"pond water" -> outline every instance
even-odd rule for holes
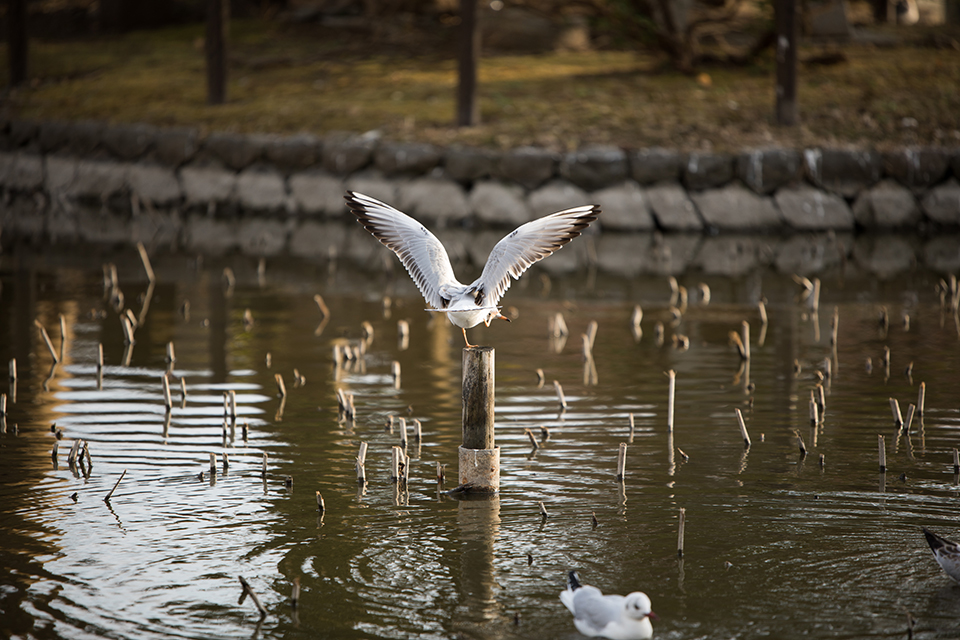
[[[960,637],[960,590],[934,562],[919,527],[960,538],[960,490],[951,451],[960,444],[960,337],[956,318],[937,293],[942,274],[915,268],[881,279],[841,262],[819,272],[820,312],[814,315],[791,275],[760,267],[730,278],[695,270],[676,276],[691,298],[675,323],[668,277],[644,274],[629,278],[584,268],[562,277],[534,268],[503,299],[517,320],[469,330],[470,340],[496,348],[497,442],[501,449],[501,494],[494,499],[461,501],[446,494],[455,484],[461,413],[461,332],[441,318],[432,318],[404,271],[278,258],[217,257],[161,252],[151,255],[158,282],[151,289],[135,248],[15,246],[0,257],[0,361],[17,360],[18,381],[7,389],[7,414],[0,440],[0,636],[20,638],[580,638],[558,597],[570,568],[606,592],[646,591],[653,602],[657,638],[906,638],[909,612],[917,638]],[[410,478],[404,490],[389,480],[390,452],[401,436],[384,428],[391,415],[422,421],[422,440],[409,442]],[[115,263],[125,303],[139,325],[130,349],[104,281],[104,263]],[[333,360],[333,343],[361,340],[365,321],[374,331],[362,359],[337,367]],[[900,435],[888,399],[914,405],[925,382],[925,411]],[[749,321],[751,360],[745,368],[728,335]],[[811,427],[808,398],[819,383],[824,388],[825,414],[820,427]],[[56,367],[34,321],[39,320],[59,353],[61,314],[66,328],[62,361]],[[356,421],[342,421],[337,410],[336,389],[355,394]],[[175,345],[169,417],[162,387],[168,341]],[[676,418],[672,438],[666,420],[669,369],[676,371]],[[622,486],[615,478],[619,444],[630,440],[630,414],[635,426]],[[593,367],[581,357],[581,335],[596,320]],[[366,487],[357,485],[354,463],[361,442],[368,443]],[[547,332],[556,313],[563,313],[571,335],[562,345]],[[224,391],[236,391],[237,427],[224,427]],[[82,438],[90,454],[78,467],[67,462],[72,444]],[[262,621],[251,599],[240,600],[243,575],[267,612]],[[745,450],[734,412],[742,412],[753,444]],[[684,555],[677,558],[679,509],[685,509]],[[878,472],[878,435],[885,436],[887,471]],[[552,380],[561,382],[569,407],[560,413]],[[636,304],[644,309],[639,340],[630,322]],[[313,295],[321,293],[331,315],[324,324]],[[409,344],[398,341],[398,319],[409,321]],[[550,435],[533,450],[526,428],[540,437],[542,425]],[[756,300],[764,295],[769,322],[762,327]],[[837,348],[830,346],[833,310],[839,317]],[[281,373],[288,395],[279,399],[275,375]],[[446,466],[446,484],[437,485],[437,462]],[[294,582],[300,583],[299,605],[289,605]],[[394,360],[402,367],[399,387],[391,374]],[[675,347],[674,335],[687,336],[689,348]],[[710,304],[702,303],[701,282],[710,288]],[[656,323],[664,323],[663,345],[656,342]]]

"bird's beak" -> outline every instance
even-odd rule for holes
[[[659,620],[659,616],[653,612],[651,611],[648,615],[647,613],[647,617],[653,620]]]
[[[503,315],[498,313],[498,314],[496,317],[496,318],[504,320],[508,322],[511,322],[511,319]]]

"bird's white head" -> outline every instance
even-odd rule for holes
[[[658,619],[651,609],[652,606],[649,598],[644,592],[632,592],[625,597],[624,602],[624,609],[627,616],[639,620],[645,618]]]
[[[492,309],[487,315],[484,320],[484,324],[489,327],[491,322],[496,319],[501,319],[510,322],[509,318],[501,314],[499,309]]]

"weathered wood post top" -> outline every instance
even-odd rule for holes
[[[493,348],[480,346],[463,348],[462,365],[462,444],[459,449],[459,485],[469,485],[469,492],[486,493],[496,493],[499,489],[499,448],[495,445],[494,430],[495,400],[495,352]]]

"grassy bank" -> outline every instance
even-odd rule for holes
[[[480,68],[481,126],[460,130],[452,127],[456,78],[450,33],[436,33],[432,41],[371,46],[366,34],[238,20],[231,25],[229,105],[206,106],[202,26],[180,27],[91,40],[60,42],[31,41],[31,85],[4,95],[3,112],[8,116],[39,119],[96,119],[164,125],[194,125],[209,130],[280,133],[381,130],[388,138],[477,145],[498,148],[534,144],[565,151],[589,143],[610,143],[628,147],[660,145],[690,149],[731,149],[774,144],[794,146],[856,144],[882,147],[919,144],[960,145],[960,50],[954,46],[924,46],[933,40],[924,31],[896,32],[902,44],[885,48],[854,43],[829,50],[843,54],[831,64],[804,63],[800,69],[800,127],[783,129],[773,125],[774,65],[772,50],[748,67],[709,66],[693,77],[674,72],[656,52],[597,51],[593,52],[484,56]],[[800,59],[810,60],[825,52],[820,46],[805,45]]]

